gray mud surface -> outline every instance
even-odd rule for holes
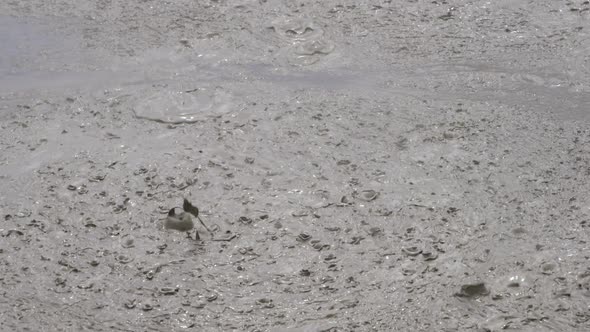
[[[0,331],[590,331],[590,3],[586,1],[307,1],[251,0],[229,1],[28,0],[0,1]],[[169,209],[181,206],[184,197],[196,206],[212,234],[195,221],[201,241],[163,226]]]

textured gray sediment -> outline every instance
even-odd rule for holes
[[[230,331],[590,331],[590,267],[588,255],[590,212],[590,36],[588,1],[449,1],[187,1],[161,2],[32,0],[0,3],[0,183],[0,331]],[[165,219],[171,215],[190,224],[178,231]],[[184,198],[199,208],[189,216],[181,214]]]

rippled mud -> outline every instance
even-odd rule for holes
[[[135,117],[167,123],[191,123],[200,120],[207,116],[221,115],[228,112],[231,101],[231,96],[226,93],[220,88],[215,87],[199,88],[183,91],[169,90],[167,86],[164,86],[153,89],[153,95],[146,96],[149,92],[145,93],[134,109]]]
[[[590,209],[590,110],[589,5],[586,1],[408,2],[184,1],[169,3],[114,1],[53,2],[34,0],[0,4],[0,331],[230,331],[590,331],[590,267],[588,260]]]

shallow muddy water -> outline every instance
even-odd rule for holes
[[[0,254],[0,330],[199,331],[585,331],[589,329],[590,272],[588,262],[590,138],[587,22],[590,6],[584,2],[539,1],[525,6],[516,1],[485,2],[393,2],[219,1],[162,3],[117,1],[50,2],[33,0],[0,4]],[[169,226],[171,221],[193,226],[188,234]]]

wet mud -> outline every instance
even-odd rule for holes
[[[590,61],[589,2],[445,1],[312,2],[275,0],[142,2],[116,1],[33,1],[0,2],[0,250],[0,331],[586,331],[590,329],[590,266],[588,260],[590,213]]]

